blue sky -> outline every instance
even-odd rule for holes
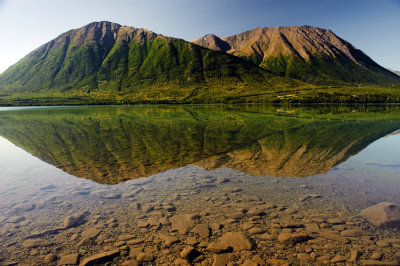
[[[70,0],[66,1],[50,0],[0,0],[0,73],[34,49],[72,28],[78,28],[91,22],[105,20],[131,26],[145,28],[164,35],[181,38],[189,41],[209,33],[213,33],[220,36],[227,36],[235,34],[257,27],[297,25],[308,25],[331,29],[339,36],[345,39],[366,53],[382,66],[400,70],[400,0],[241,0],[112,0]]]

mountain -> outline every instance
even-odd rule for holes
[[[356,84],[384,84],[399,83],[400,79],[387,70],[376,63],[364,53],[356,48],[348,42],[342,39],[329,30],[308,26],[291,26],[285,27],[256,28],[230,37],[219,37],[212,34],[206,35],[191,42],[204,47],[225,52],[245,59],[272,73],[316,84],[343,84],[347,83]]]
[[[388,70],[394,73],[399,76],[400,76],[400,71],[398,71],[388,68]]]
[[[41,92],[46,93],[53,92],[102,94],[106,98],[117,93],[140,100],[194,102],[198,99],[203,100],[208,97],[206,89],[212,89],[210,95],[215,98],[220,92],[224,97],[230,94],[224,89],[235,90],[235,95],[239,95],[246,87],[256,87],[260,89],[270,88],[276,84],[282,83],[292,86],[297,82],[285,81],[267,72],[242,59],[224,53],[206,49],[183,40],[164,36],[147,30],[130,27],[108,22],[95,22],[78,29],[70,30],[38,48],[5,71],[0,77],[0,92],[24,93]]]
[[[212,169],[227,167],[254,175],[289,177],[302,177],[324,173],[363,149],[377,139],[400,128],[399,105],[383,106],[339,106],[335,105],[298,107],[265,105],[245,106],[211,105],[193,106],[181,105],[177,106],[121,106],[75,107],[63,108],[57,107],[0,111],[0,135],[43,161],[77,177],[90,179],[97,183],[114,184],[130,179],[149,176],[171,169],[175,169],[191,164]]]
[[[164,36],[147,30],[125,26],[110,22],[93,22],[81,28],[68,31],[30,53],[0,75],[0,105],[54,105],[77,104],[126,104],[149,103],[267,103],[294,102],[298,103],[333,102],[361,103],[370,102],[400,102],[400,77],[379,66],[363,53],[335,35],[331,31],[307,26],[299,27],[259,28],[237,35],[225,38],[208,35],[192,43],[180,39]]]

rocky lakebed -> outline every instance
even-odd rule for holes
[[[391,201],[398,190],[398,181],[390,179],[377,183],[372,174],[368,176],[358,171],[338,168],[330,171],[326,174],[303,178],[256,177],[230,169],[219,169],[212,171],[189,165],[185,167],[160,173],[147,178],[136,179],[115,185],[101,185],[88,180],[73,177],[54,179],[50,185],[24,186],[25,179],[20,181],[17,194],[12,187],[19,184],[10,182],[8,193],[1,193],[0,214],[0,265],[237,265],[399,265],[400,253],[400,207]]]

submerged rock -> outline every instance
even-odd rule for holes
[[[346,257],[339,255],[337,255],[329,261],[332,263],[341,263],[346,261]]]
[[[227,178],[223,177],[218,177],[215,182],[218,184],[221,184],[231,182],[231,180]]]
[[[86,230],[82,232],[81,236],[84,238],[95,238],[96,236],[100,234],[100,230],[97,229],[97,228],[91,227],[93,228],[86,229]]]
[[[181,266],[191,266],[192,264],[188,261],[187,260],[178,258],[178,259],[175,260],[172,265]]]
[[[85,211],[80,213],[79,213],[66,217],[63,222],[64,227],[67,228],[73,227],[77,225],[82,219],[88,215],[89,215],[89,212]]]
[[[88,265],[99,264],[99,263],[112,260],[113,258],[119,255],[120,251],[119,249],[115,249],[115,250],[108,251],[99,253],[89,257],[83,260],[80,264],[80,266],[84,266]]]
[[[159,236],[162,241],[163,241],[166,246],[169,246],[180,241],[179,240],[177,237],[170,235],[165,235],[163,234]]]
[[[341,234],[342,237],[356,237],[365,236],[369,235],[369,233],[360,229],[356,228],[355,229],[351,229],[342,231]]]
[[[141,204],[137,202],[133,202],[135,203],[131,203],[129,206],[133,209],[136,210],[140,210],[141,208]]]
[[[27,248],[41,247],[48,246],[52,244],[50,241],[43,239],[37,238],[39,239],[30,239],[26,240],[22,243],[22,247]]]
[[[381,202],[381,203],[374,205],[363,210],[359,215],[367,220],[376,226],[389,227],[395,227],[400,226],[400,206],[395,203],[391,202]]]
[[[227,232],[221,237],[220,238],[220,243],[224,245],[226,245],[232,247],[234,251],[251,250],[253,247],[252,243],[250,240],[244,233],[240,232]]]
[[[267,260],[267,263],[270,265],[275,265],[273,266],[277,265],[281,266],[283,265],[287,266],[285,265],[289,265],[289,263],[282,259],[271,258]]]
[[[51,264],[57,261],[58,258],[57,255],[51,253],[51,254],[46,255],[43,261],[46,264]]]
[[[276,237],[276,235],[270,234],[269,233],[265,233],[263,234],[257,235],[256,238],[263,240],[267,240],[271,241],[275,239]]]
[[[31,211],[35,209],[36,207],[36,205],[35,204],[27,203],[21,203],[23,204],[18,204],[13,207],[13,210],[20,211]]]
[[[279,242],[280,242],[287,245],[291,244],[295,244],[302,241],[306,240],[309,236],[307,234],[303,233],[281,233],[278,237]]]
[[[143,262],[150,262],[154,260],[155,258],[153,254],[149,253],[146,253],[142,252],[138,254],[136,258],[138,260],[136,261]]]
[[[313,261],[315,260],[308,254],[306,253],[298,253],[297,256],[297,258],[301,261],[308,263],[312,262]]]
[[[125,234],[124,235],[120,235],[116,238],[120,241],[125,241],[130,240],[136,237],[134,236],[136,235]]]
[[[142,239],[134,239],[130,240],[126,243],[129,245],[137,245],[142,243],[145,241]]]
[[[219,255],[215,254],[213,258],[213,262],[212,266],[223,266],[227,265],[228,262],[230,258],[228,254],[217,254]]]
[[[124,261],[121,265],[122,266],[137,266],[139,265],[137,261],[133,260],[126,260],[128,261]]]
[[[10,218],[7,221],[7,223],[18,223],[22,221],[26,220],[26,217],[22,216],[14,216]]]
[[[117,192],[109,192],[111,193],[107,193],[103,195],[100,195],[100,197],[107,199],[117,199],[121,197],[121,194]]]
[[[249,232],[248,230],[249,234],[250,234],[252,235],[265,233],[265,229],[263,229],[258,227],[254,227],[250,229],[249,228]]]
[[[231,250],[231,248],[230,246],[226,244],[216,243],[211,243],[207,246],[207,250],[216,253],[220,253],[225,252]]]
[[[245,266],[258,266],[259,264],[254,261],[250,260],[247,259],[247,261],[246,259],[242,265]]]
[[[182,234],[186,234],[191,230],[189,229],[193,228],[196,222],[196,220],[201,216],[190,214],[186,215],[175,215],[170,218],[170,221],[173,229],[177,230],[177,231]]]
[[[193,233],[198,235],[204,238],[206,238],[210,236],[210,229],[207,225],[203,224],[199,224],[195,226],[192,231]]]
[[[79,261],[80,254],[72,254],[68,255],[62,256],[58,264],[59,265],[77,265]]]
[[[377,251],[373,252],[371,256],[370,255],[370,259],[376,260],[380,260],[382,258],[383,254],[384,253],[379,252],[375,252]]]
[[[349,239],[348,238],[337,235],[336,232],[332,231],[322,231],[324,232],[320,232],[318,236],[321,238],[323,238],[335,241],[341,242],[345,244],[349,243]]]
[[[188,261],[192,261],[198,254],[198,252],[194,247],[188,246],[187,246],[180,252],[180,256],[184,259]]]
[[[355,263],[362,254],[359,250],[352,250],[350,254],[349,262],[354,263]]]
[[[397,261],[386,261],[370,260],[361,260],[360,263],[360,265],[367,265],[371,266],[382,265],[387,265],[385,266],[392,265],[400,265],[400,263]]]

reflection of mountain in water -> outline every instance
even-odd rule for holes
[[[296,176],[300,177],[324,173],[339,163],[361,150],[373,141],[399,128],[400,114],[397,107],[392,107],[383,112],[376,109],[389,107],[359,107],[355,113],[350,107],[300,108],[282,112],[276,107],[271,106],[241,107],[85,107],[51,108],[0,112],[0,134],[22,148],[44,161],[78,177],[88,178],[99,183],[115,184],[125,180],[152,175],[165,170],[181,167],[193,163],[202,167],[207,166],[211,168],[228,167],[255,175],[261,175],[291,177]]]
[[[207,159],[203,162],[197,163],[197,165],[207,164],[211,169],[223,167],[236,169],[253,175],[268,176],[293,177],[302,177],[324,173],[345,160],[350,156],[360,151],[378,136],[375,132],[371,135],[354,139],[346,139],[349,133],[348,130],[353,130],[350,124],[333,123],[327,127],[332,131],[345,130],[334,137],[331,132],[323,131],[327,126],[325,122],[315,122],[271,134],[261,139],[254,145],[250,148],[240,149],[231,151],[223,155],[218,155]],[[361,125],[365,133],[366,125]],[[328,136],[333,139],[327,139]]]

